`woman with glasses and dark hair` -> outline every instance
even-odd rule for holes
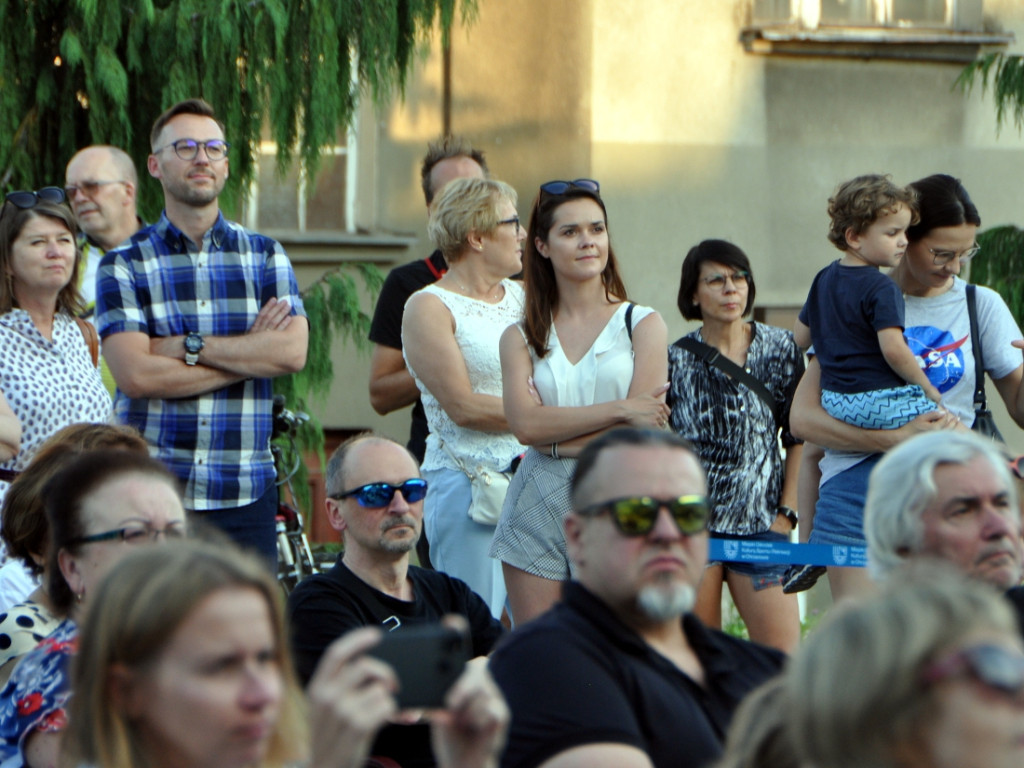
[[[6,768],[57,764],[61,737],[67,723],[65,707],[70,694],[69,665],[77,647],[77,622],[104,575],[136,545],[185,536],[186,522],[176,478],[160,463],[144,454],[123,450],[101,450],[84,453],[67,464],[44,485],[42,494],[50,532],[47,554],[47,595],[55,614],[65,619],[42,642],[20,660],[0,694],[0,761]]]
[[[430,432],[421,471],[431,487],[424,503],[424,519],[433,567],[467,583],[487,603],[495,617],[501,616],[506,596],[500,564],[487,556],[501,499],[497,497],[523,447],[510,432],[502,404],[502,382],[498,343],[504,329],[522,319],[523,293],[520,284],[509,279],[521,270],[523,233],[516,210],[516,192],[506,184],[494,180],[463,178],[447,183],[432,204],[428,230],[450,267],[442,279],[414,294],[407,303],[402,323],[403,353],[421,394]],[[488,478],[499,491],[490,504],[474,506],[470,475]]]
[[[671,428],[692,442],[707,474],[712,511],[708,527],[712,538],[724,540],[726,551],[744,542],[787,541],[796,525],[796,490],[801,446],[788,431],[789,404],[804,368],[803,357],[790,331],[745,319],[753,308],[756,290],[749,259],[738,246],[723,240],[706,240],[691,248],[683,263],[677,304],[685,320],[702,320],[702,326],[669,347],[670,388],[668,398]],[[796,647],[800,636],[799,613],[796,598],[782,593],[781,580],[785,565],[711,559],[701,583],[695,612],[708,626],[721,627],[721,593],[726,583],[751,639],[790,652]],[[786,454],[784,462],[779,446],[780,431]]]
[[[578,453],[592,438],[615,426],[657,427],[665,424],[668,412],[664,402],[667,372],[665,323],[653,309],[629,303],[609,237],[606,210],[597,180],[582,179],[543,183],[533,205],[523,261],[526,303],[523,321],[505,331],[501,340],[504,409],[514,435],[529,447],[511,483],[490,553],[502,563],[512,617],[518,626],[544,612],[559,599],[562,583],[571,577],[562,521],[571,508],[569,486]]]
[[[98,338],[91,325],[79,325],[75,317],[83,307],[78,287],[80,255],[76,241],[77,228],[71,211],[64,203],[64,191],[57,187],[45,187],[37,191],[9,192],[0,214],[0,389],[21,425],[21,439],[17,455],[0,464],[0,500],[5,492],[10,478],[28,464],[38,446],[59,428],[82,421],[104,422],[109,419],[112,403],[98,372]]]
[[[786,713],[787,741],[802,765],[832,768],[1018,768],[1024,764],[1024,646],[1009,604],[990,586],[955,573],[929,571],[894,580],[888,592],[839,607],[803,643],[784,674],[783,699],[773,707]]]
[[[986,371],[1014,421],[1024,427],[1024,361],[1019,347],[1024,346],[1020,329],[1002,298],[990,288],[969,285],[958,276],[963,266],[979,252],[975,237],[982,219],[959,179],[939,173],[908,185],[917,192],[920,221],[908,228],[906,253],[889,274],[903,293],[905,308],[904,337],[932,385],[940,392],[945,409],[924,414],[897,430],[866,430],[831,417],[821,405],[820,365],[812,359],[794,400],[793,432],[827,449],[820,463],[821,479],[810,542],[815,544],[864,546],[863,511],[869,473],[886,449],[919,432],[975,423],[974,393]],[[836,598],[868,591],[873,587],[863,568],[829,568],[829,584]],[[812,565],[790,576],[795,588],[808,588],[823,569]],[[978,339],[972,332],[968,306],[968,290],[975,295]],[[975,351],[979,344],[983,370],[975,368]]]

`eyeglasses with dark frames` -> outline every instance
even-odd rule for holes
[[[197,156],[200,148],[204,148],[207,158],[211,161],[218,161],[226,158],[231,144],[223,140],[217,139],[205,141],[199,141],[192,139],[181,139],[154,150],[153,154],[157,154],[170,147],[180,159],[187,161],[194,160]]]
[[[660,510],[664,508],[668,510],[681,533],[688,536],[698,534],[706,530],[709,513],[706,497],[699,495],[685,495],[677,498],[667,499],[660,499],[647,496],[625,497],[595,504],[580,510],[579,514],[585,516],[594,516],[608,512],[619,531],[627,537],[647,535],[655,527]]]
[[[924,682],[934,684],[962,674],[966,672],[979,682],[993,690],[1014,697],[1020,697],[1024,692],[1024,655],[999,645],[989,644],[982,644],[958,650],[926,667],[922,675]]]
[[[91,198],[99,191],[101,187],[114,184],[124,184],[128,182],[122,180],[85,180],[76,185],[65,185],[64,190],[68,200],[73,199],[77,192],[81,192]]]
[[[928,248],[928,250],[933,256],[933,264],[937,266],[943,266],[949,263],[958,257],[961,264],[965,264],[980,252],[981,248],[977,243],[960,252],[949,250]]]
[[[517,216],[507,219],[496,222],[498,226],[505,225],[514,225],[515,229],[515,234],[518,235],[521,229],[520,218]]]
[[[146,523],[132,523],[107,531],[80,537],[73,540],[73,544],[84,544],[120,540],[127,544],[140,544],[155,540],[161,535],[169,539],[180,539],[185,537],[186,533],[185,525],[182,521],[169,524],[163,528],[156,528]]]
[[[710,288],[717,291],[725,290],[727,280],[731,280],[735,287],[747,286],[750,275],[748,271],[738,270],[733,273],[728,275],[719,273],[700,279]]]
[[[393,485],[385,482],[371,483],[343,492],[328,497],[337,500],[354,497],[359,505],[366,508],[381,508],[390,504],[396,492],[400,491],[406,503],[414,503],[422,500],[426,495],[428,484],[426,480],[419,478],[412,478],[399,485]]]
[[[554,195],[560,195],[574,188],[586,190],[598,194],[600,193],[600,185],[598,181],[591,179],[582,178],[571,181],[555,180],[541,184],[540,190],[546,193]]]
[[[57,204],[66,202],[65,191],[58,186],[47,186],[35,191],[26,190],[12,191],[5,196],[6,201],[20,209],[30,209],[42,202]]]

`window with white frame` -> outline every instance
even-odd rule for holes
[[[951,31],[980,31],[982,26],[982,0],[753,0],[752,22],[755,26],[781,24],[812,30],[831,27],[847,27],[944,30]]]
[[[297,158],[293,161],[285,175],[279,175],[277,161],[277,144],[270,140],[266,129],[258,150],[256,178],[250,188],[244,218],[246,226],[257,231],[273,230],[342,232],[355,232],[354,210],[356,175],[356,141],[354,131],[339,131],[338,142],[323,152],[319,169],[312,184]]]

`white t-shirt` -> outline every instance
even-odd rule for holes
[[[943,405],[951,411],[966,425],[972,425],[974,418],[973,396],[975,385],[974,356],[966,298],[966,282],[954,277],[953,287],[941,295],[927,298],[905,295],[905,337],[920,366],[926,371],[929,381],[941,392]],[[1021,351],[1010,344],[1023,336],[1003,299],[992,289],[976,285],[976,301],[979,331],[981,336],[984,367],[990,378],[986,385],[986,394],[989,400],[998,396],[990,381],[1000,379],[1010,374],[1024,362]],[[821,462],[822,483],[866,458],[869,454],[827,450]]]

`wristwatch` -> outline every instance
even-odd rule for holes
[[[797,527],[799,520],[798,513],[791,508],[785,505],[779,505],[776,512],[786,517],[789,521],[794,529]]]
[[[189,332],[184,338],[184,345],[186,353],[185,358],[186,365],[195,366],[198,362],[200,352],[204,347],[204,340],[200,334],[193,332]]]

